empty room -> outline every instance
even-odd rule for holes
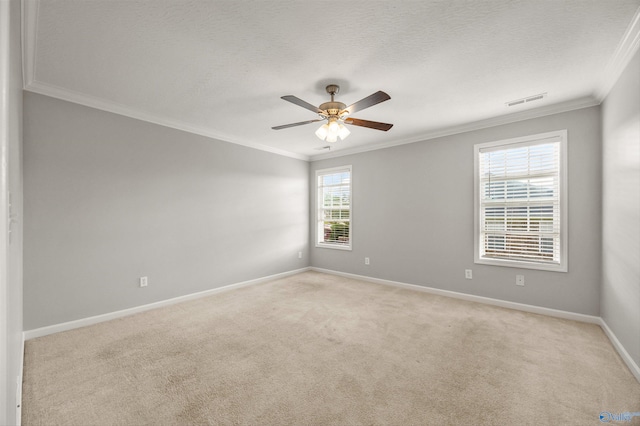
[[[0,425],[395,425],[640,424],[640,0],[327,1],[83,0],[0,0],[0,205]]]

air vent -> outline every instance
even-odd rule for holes
[[[547,92],[535,95],[534,95],[524,98],[511,101],[510,101],[504,104],[509,107],[510,107],[539,100],[543,99],[547,96]]]

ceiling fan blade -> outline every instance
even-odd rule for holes
[[[282,96],[281,99],[288,101],[316,113],[321,113],[322,111],[320,109],[313,105],[295,96],[291,95],[285,95],[287,96]]]
[[[316,120],[311,120],[283,125],[272,127],[272,129],[277,130],[293,127],[308,124],[315,122],[324,121],[321,119],[314,119]]]
[[[347,107],[344,111],[346,111],[350,114],[364,109],[385,101],[390,99],[390,97],[386,92],[379,91]]]
[[[387,131],[394,125],[390,124],[372,121],[359,119],[350,117],[345,120],[344,123],[347,124],[364,127],[370,128],[378,130]]]

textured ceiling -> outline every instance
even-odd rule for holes
[[[351,137],[334,145],[332,155],[419,140],[461,130],[473,122],[490,123],[538,110],[543,111],[596,104],[607,70],[638,12],[640,0],[418,1],[197,1],[25,0],[25,25],[26,89],[233,142],[304,158],[328,155],[318,149],[326,145],[313,134],[320,123],[276,131],[271,126],[318,118],[312,112],[279,99],[284,95],[294,95],[316,106],[330,99],[323,89],[329,83],[340,83],[339,101],[350,104],[378,90],[386,91],[392,99],[354,114],[357,118],[394,123],[388,133],[350,125]],[[546,99],[514,107],[506,107],[505,102],[545,92]]]

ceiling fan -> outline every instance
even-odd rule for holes
[[[277,130],[328,120],[315,133],[319,138],[328,142],[336,142],[338,137],[343,141],[351,132],[343,125],[346,124],[370,128],[378,130],[387,131],[394,125],[384,123],[358,119],[350,116],[349,114],[362,110],[390,99],[390,96],[384,92],[379,91],[347,107],[344,103],[335,101],[334,96],[339,93],[340,86],[334,84],[326,85],[326,91],[331,95],[331,102],[326,102],[317,107],[295,96],[291,95],[282,96],[281,98],[318,114],[321,118],[272,127],[273,130]]]

